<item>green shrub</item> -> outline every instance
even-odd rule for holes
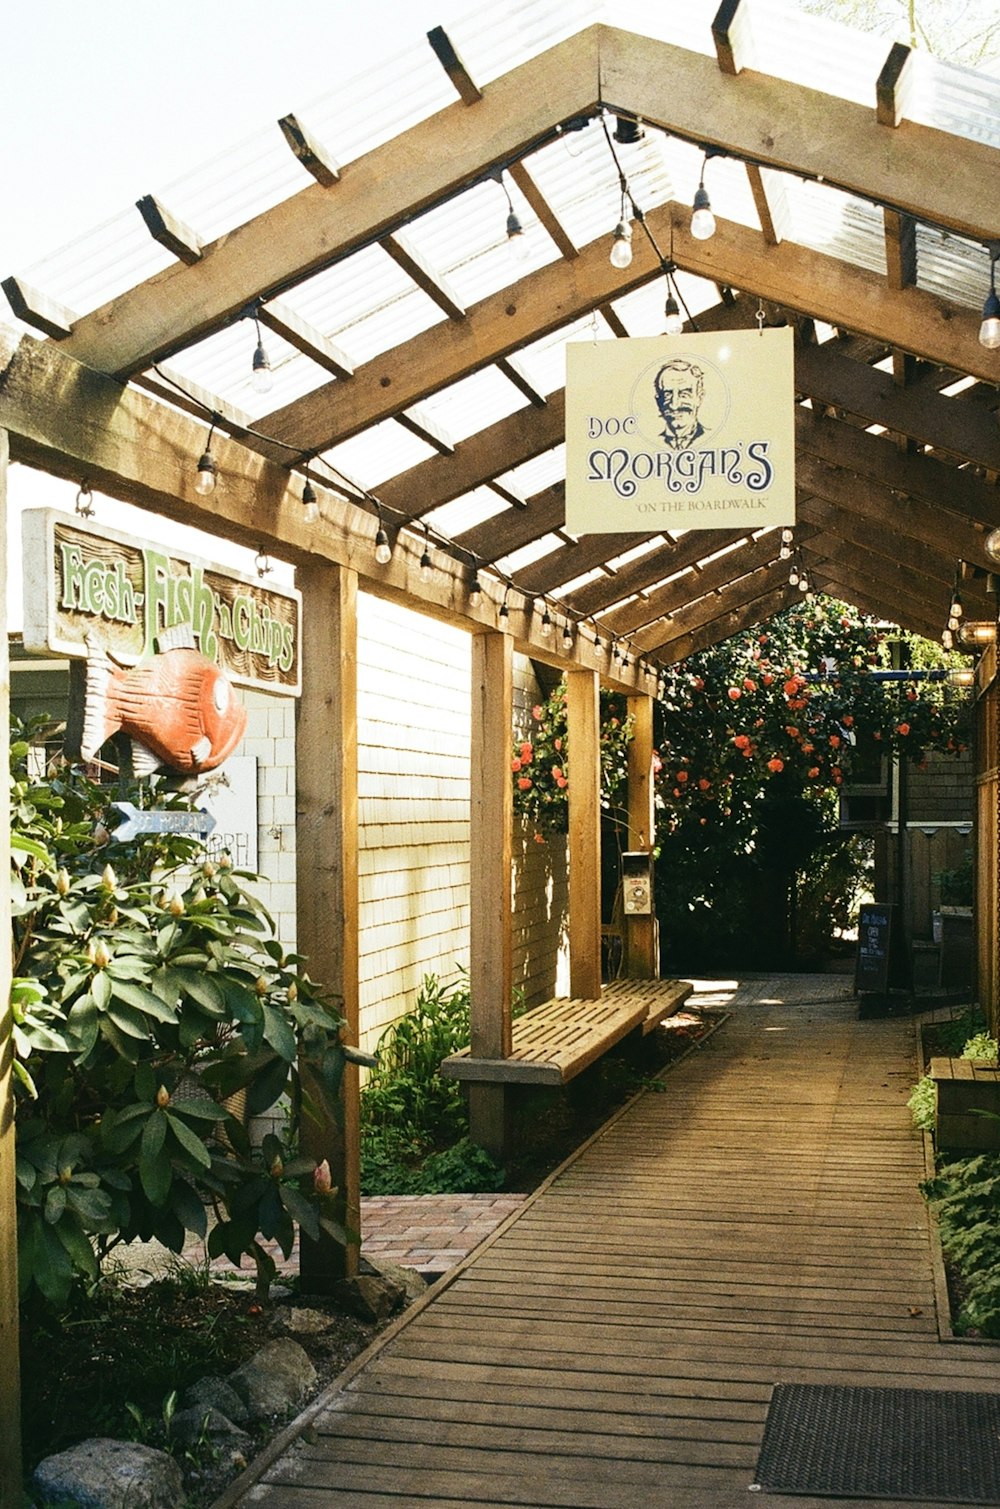
[[[950,1020],[933,1024],[933,1034],[938,1049],[943,1055],[954,1056],[960,1054],[965,1044],[972,1038],[985,1030],[987,1024],[982,1012],[977,1006],[970,1006]]]
[[[412,1009],[385,1028],[376,1046],[377,1067],[373,1070],[361,1094],[361,1117],[363,1128],[387,1127],[419,1142],[430,1141],[439,1146],[464,1134],[467,1129],[467,1118],[458,1082],[445,1079],[438,1072],[442,1059],[468,1044],[470,1002],[467,976],[461,972],[456,982],[445,986],[434,973],[425,976]]]
[[[937,1214],[943,1251],[961,1275],[965,1291],[962,1307],[957,1320],[957,1330],[975,1330],[984,1336],[1000,1337],[1000,1154],[990,1153],[952,1163],[940,1169],[936,1177],[921,1186],[925,1195]]]
[[[981,1031],[967,1041],[963,1048],[961,1058],[968,1060],[996,1060],[998,1055],[998,1041],[986,1031]]]
[[[335,1194],[314,1160],[295,1157],[294,1134],[299,1102],[298,1061],[307,1062],[331,1117],[337,1115],[343,1058],[338,1039],[341,1015],[275,938],[270,917],[252,892],[253,877],[206,860],[192,840],[163,834],[116,846],[108,835],[109,793],[69,768],[42,782],[27,776],[28,738],[12,740],[12,837],[13,993],[19,1263],[23,1295],[61,1308],[79,1280],[95,1281],[103,1258],[120,1243],[154,1238],[178,1253],[188,1234],[207,1236],[207,1206],[217,1218],[207,1242],[211,1256],[253,1257],[263,1287],[275,1266],[259,1239],[276,1239],[287,1256],[297,1224],[316,1237],[322,1225],[343,1241],[332,1211]],[[260,1114],[288,1093],[293,1109],[290,1140],[269,1136],[256,1149],[230,1106],[242,1091],[247,1115]],[[188,806],[178,797],[136,788],[113,792],[144,805]]]
[[[917,1083],[907,1103],[915,1127],[921,1130],[934,1131],[936,1123],[936,1096],[935,1083],[930,1077],[925,1075]]]

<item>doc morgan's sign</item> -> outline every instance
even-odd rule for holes
[[[294,588],[275,588],[220,567],[156,547],[55,510],[30,510],[23,515],[24,565],[24,645],[29,652],[87,657],[95,641],[117,664],[130,667],[149,660],[167,642],[189,642],[233,682],[291,696],[300,693],[301,600]]]
[[[567,347],[566,434],[567,449],[566,526],[571,533],[657,532],[679,529],[753,529],[794,524],[794,426],[792,330],[774,329],[571,343]]]

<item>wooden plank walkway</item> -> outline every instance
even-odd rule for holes
[[[990,1345],[939,1340],[928,1226],[917,1186],[923,1172],[922,1145],[904,1106],[914,1078],[914,1026],[905,1018],[861,1020],[842,978],[787,975],[717,987],[715,998],[734,1007],[726,1026],[665,1076],[665,1092],[644,1094],[419,1307],[340,1389],[332,1391],[243,1500],[265,1509],[445,1509],[474,1505],[600,1509],[746,1509],[771,1389],[779,1381],[1000,1391],[1000,1351]],[[781,1509],[903,1509],[902,1502],[780,1496]],[[712,998],[701,988],[691,1004]]]

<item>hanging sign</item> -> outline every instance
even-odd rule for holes
[[[673,531],[683,529],[755,529],[795,523],[793,344],[790,328],[569,343],[567,347],[566,426],[566,529],[575,534]]]
[[[301,691],[301,597],[293,587],[276,587],[54,510],[27,510],[23,516],[24,597],[24,643],[26,651],[86,658],[96,646],[120,667],[136,667],[170,644],[188,643],[223,672],[232,683],[295,696]]]

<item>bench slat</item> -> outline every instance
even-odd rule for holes
[[[638,981],[618,980],[606,986],[599,1000],[556,998],[530,1010],[512,1023],[512,1051],[508,1058],[473,1058],[467,1048],[442,1060],[441,1074],[461,1080],[559,1085],[576,1076],[637,1027],[647,1033],[686,1000],[694,987],[688,982],[644,980]]]

